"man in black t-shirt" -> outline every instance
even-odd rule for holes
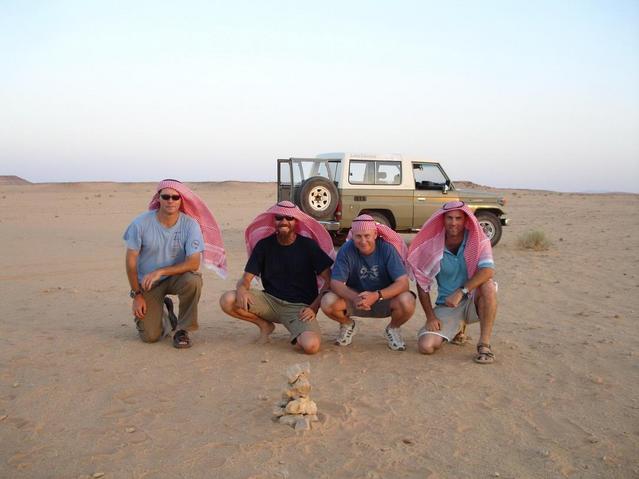
[[[333,254],[331,238],[323,227],[287,200],[277,204],[255,219],[247,229],[245,236],[250,254],[243,276],[238,282],[235,290],[224,293],[220,300],[221,310],[233,317],[254,323],[261,330],[258,342],[265,343],[274,329],[274,323],[281,323],[290,333],[291,343],[299,345],[306,354],[314,354],[319,350],[321,338],[316,315],[319,308],[321,293],[328,288],[330,280],[330,267],[333,261],[326,250]],[[265,291],[249,289],[254,276],[260,276]],[[318,275],[323,283],[322,290],[318,292]]]

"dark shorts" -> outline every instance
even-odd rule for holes
[[[311,331],[320,334],[320,328],[317,319],[310,321],[300,321],[299,316],[300,310],[309,306],[304,303],[291,303],[277,298],[261,290],[250,290],[255,302],[249,306],[249,311],[254,314],[267,321],[282,324],[289,331],[291,343],[295,344],[299,335],[304,332]]]
[[[365,317],[382,318],[391,316],[391,303],[392,299],[386,299],[372,304],[371,310],[362,310],[355,308],[353,304],[349,301],[346,301],[347,307],[347,316]],[[415,298],[417,297],[413,291],[409,291]]]

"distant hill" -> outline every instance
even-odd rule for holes
[[[17,176],[11,175],[7,176],[0,176],[0,185],[27,185],[32,184],[32,183],[24,179]]]

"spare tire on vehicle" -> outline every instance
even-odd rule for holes
[[[308,179],[301,184],[298,190],[298,197],[296,202],[302,211],[316,219],[331,219],[338,205],[338,190],[334,183],[325,177],[316,176]]]

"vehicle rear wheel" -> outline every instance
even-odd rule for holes
[[[326,178],[317,176],[318,177],[312,177],[303,182],[299,190],[298,204],[304,212],[316,219],[327,219],[332,217],[338,205],[338,192],[335,184]]]
[[[367,214],[371,216],[376,222],[381,224],[392,228],[390,220],[384,213],[376,211],[368,211],[364,213]]]
[[[476,213],[476,217],[485,234],[490,240],[493,247],[499,242],[502,234],[502,226],[500,221],[495,214],[487,211],[481,211]]]

